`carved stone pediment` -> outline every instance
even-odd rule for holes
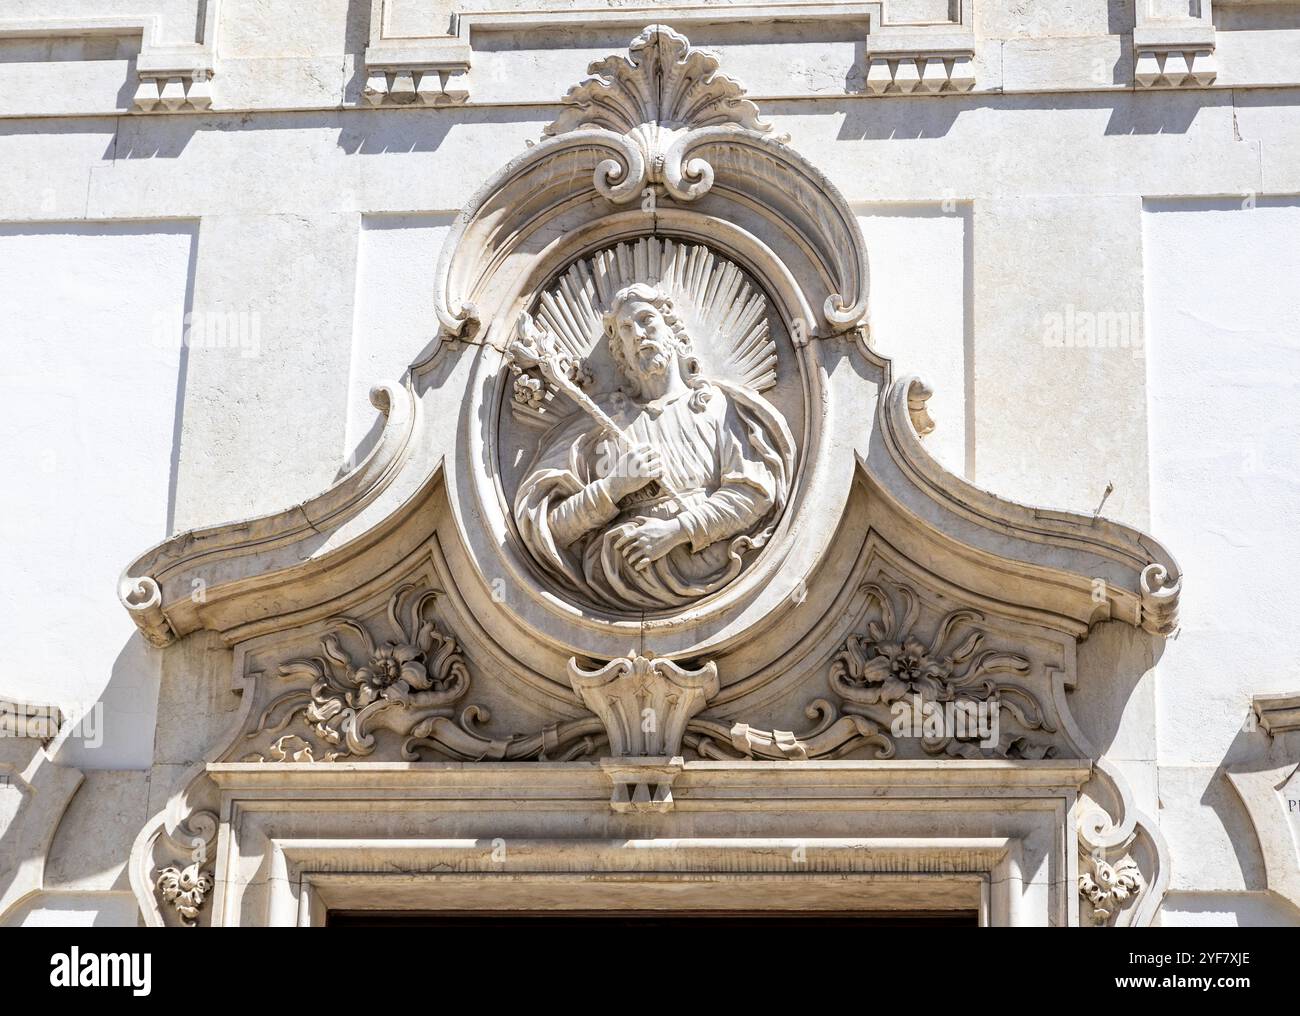
[[[1149,923],[1168,877],[1162,842],[1122,779],[1069,714],[1077,645],[1099,621],[1121,620],[1157,638],[1174,629],[1181,576],[1173,559],[1154,539],[1114,522],[1018,505],[951,475],[926,452],[928,389],[869,348],[867,244],[836,186],[766,125],[740,85],[672,28],[651,25],[572,90],[543,140],[504,165],[459,215],[433,277],[440,334],[399,383],[379,383],[372,398],[387,423],[370,457],[326,493],[282,513],[183,534],[143,554],[123,575],[123,603],[155,645],[208,629],[230,647],[243,711],[136,841],[132,881],[150,923],[200,923],[238,910],[237,831],[205,817],[231,813],[231,786],[295,787],[306,772],[319,794],[369,792],[357,771],[430,782],[393,800],[532,792],[528,780],[562,780],[589,810],[588,777],[605,779],[612,808],[590,821],[661,820],[723,808],[738,768],[782,791],[794,763],[819,765],[869,799],[896,774],[998,804],[1002,793],[1049,794],[1064,845],[1055,855],[1071,900],[1052,904],[1060,922]],[[499,791],[463,773],[497,765],[510,788]]]

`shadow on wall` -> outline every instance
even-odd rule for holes
[[[1230,105],[1234,97],[1227,91],[1127,90],[1101,94],[856,97],[811,108],[809,102],[771,101],[762,106],[767,116],[818,114],[843,117],[836,140],[920,140],[945,137],[961,115],[975,109],[1064,111],[1111,110],[1104,134],[1134,136],[1187,133],[1202,109]],[[457,107],[368,110],[350,98],[343,109],[294,112],[121,115],[117,129],[103,156],[104,160],[179,158],[197,132],[339,128],[339,147],[349,154],[437,151],[453,123],[519,123],[520,107]],[[103,121],[67,119],[53,127],[45,120],[0,125],[0,134],[103,132]],[[527,107],[527,118],[549,123],[559,111],[557,104]],[[1251,105],[1286,105],[1286,97],[1255,93],[1248,98]]]
[[[135,115],[118,117],[117,128],[102,156],[105,161],[180,158],[197,133],[338,129],[338,147],[348,154],[372,154],[438,151],[453,126],[489,124],[517,124],[536,119],[536,138],[559,111],[557,107],[530,107],[524,116],[519,110],[486,107],[383,109],[341,109],[320,111],[173,115]],[[54,134],[103,133],[103,121],[69,119],[51,126],[46,120],[39,130],[31,123],[0,124],[0,137],[30,133]],[[233,179],[240,175],[237,164],[227,170]]]
[[[1076,656],[1078,681],[1070,697],[1071,710],[1082,731],[1099,754],[1129,760],[1153,761],[1156,757],[1155,694],[1155,668],[1165,651],[1167,641],[1121,621],[1116,620],[1099,623],[1079,645]],[[1134,723],[1134,716],[1151,721]],[[1127,730],[1121,729],[1126,720],[1129,725]]]
[[[1214,770],[1199,801],[1202,806],[1213,811],[1221,825],[1231,833],[1229,839],[1241,869],[1245,888],[1250,891],[1267,890],[1266,865],[1254,823],[1239,794],[1231,785],[1227,775],[1229,768],[1237,773],[1267,771],[1295,762],[1300,741],[1300,736],[1292,735],[1293,741],[1286,740],[1287,734],[1275,740],[1258,727],[1252,705],[1247,702],[1242,709],[1241,728],[1225,752],[1223,760]]]
[[[69,718],[49,749],[56,764],[84,769],[148,769],[152,764],[162,664],[161,651],[149,645],[137,632],[127,639],[112,664],[108,680],[94,702],[69,704],[64,714]],[[102,605],[102,611],[119,611],[125,619],[125,612],[116,601]]]
[[[1110,110],[1104,135],[1150,135],[1187,133],[1202,109],[1232,105],[1232,95],[1223,92],[1158,90],[1149,92],[1124,91],[1110,93],[1035,95],[982,95],[907,97],[878,97],[853,101],[827,115],[844,115],[836,140],[918,140],[945,137],[961,115],[979,109],[994,109],[1004,112],[1031,111],[1073,111]],[[775,115],[807,112],[806,104],[768,103],[764,112]]]

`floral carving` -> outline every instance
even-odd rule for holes
[[[334,629],[321,639],[322,656],[289,661],[278,668],[284,678],[309,678],[312,683],[304,716],[326,743],[344,748],[341,754],[368,755],[375,749],[375,729],[391,729],[404,733],[424,718],[441,713],[450,714],[450,707],[469,690],[469,672],[455,640],[439,631],[425,614],[439,594],[431,589],[412,594],[416,587],[405,584],[395,592],[388,603],[388,619],[397,638],[379,643],[359,621],[341,616],[328,622]],[[339,633],[350,632],[361,645],[360,655],[346,649]]]
[[[172,905],[184,925],[193,926],[208,895],[214,887],[214,881],[211,875],[201,869],[200,862],[196,861],[183,868],[171,866],[160,869],[156,884],[164,902]]]
[[[401,586],[388,601],[387,617],[393,638],[381,641],[360,621],[345,617],[332,618],[321,641],[322,656],[289,660],[277,669],[282,678],[311,680],[310,688],[295,688],[271,701],[249,739],[281,732],[300,716],[320,739],[339,750],[324,750],[295,733],[281,734],[265,750],[242,756],[245,761],[312,763],[373,754],[377,746],[376,731],[389,730],[402,737],[401,758],[415,762],[427,750],[437,757],[461,761],[506,760],[566,760],[594,753],[603,741],[603,727],[595,718],[551,725],[534,734],[494,737],[480,729],[491,717],[487,709],[471,704],[454,720],[455,705],[470,689],[469,667],[454,638],[440,630],[428,614],[440,593],[409,584]]]
[[[908,701],[916,712],[944,705],[975,715],[981,707],[998,719],[1005,710],[1025,729],[1054,732],[1035,697],[1024,687],[997,679],[999,675],[1028,676],[1030,661],[1020,654],[983,648],[987,635],[979,626],[984,616],[971,609],[956,609],[944,615],[929,638],[919,632],[920,601],[915,593],[903,585],[893,586],[902,610],[897,610],[894,596],[877,583],[867,582],[860,587],[879,611],[879,617],[867,623],[866,634],[850,636],[831,663],[830,686],[845,701],[844,712],[864,715],[899,714],[896,704]],[[986,751],[1001,757],[1042,758],[1053,754],[1054,748],[1001,732],[995,744],[983,744],[978,737],[941,729],[923,734],[921,744],[926,753],[979,757]]]
[[[1093,920],[1103,924],[1145,889],[1145,881],[1136,863],[1127,857],[1113,866],[1100,857],[1086,860],[1092,870],[1080,873],[1078,884],[1079,892],[1093,906]]]

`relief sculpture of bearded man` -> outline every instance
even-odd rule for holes
[[[623,381],[621,388],[594,401],[622,432],[618,436],[587,412],[577,411],[547,432],[515,498],[515,518],[523,541],[547,572],[594,604],[616,610],[652,611],[688,604],[723,587],[740,572],[744,552],[765,544],[788,499],[795,447],[784,417],[760,395],[742,385],[700,376],[694,350],[668,295],[660,288],[638,283],[617,291],[603,320],[610,355]]]

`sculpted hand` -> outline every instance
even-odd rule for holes
[[[643,570],[677,546],[686,543],[690,536],[678,520],[641,519],[615,542],[615,549],[622,553],[629,565],[638,570]]]
[[[616,500],[636,491],[661,478],[664,467],[660,452],[649,444],[640,444],[624,452],[615,462],[608,479]]]

